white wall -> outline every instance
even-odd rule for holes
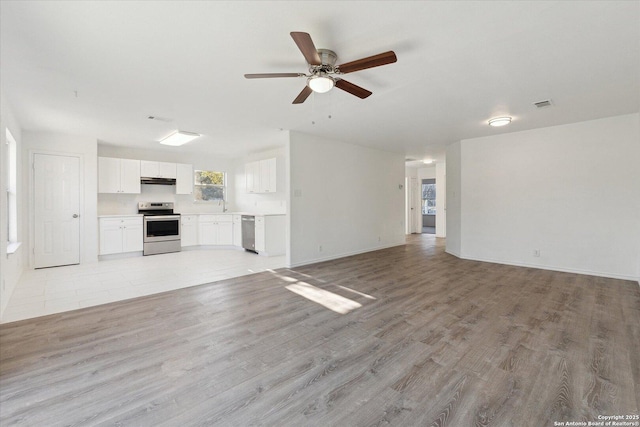
[[[425,179],[435,179],[436,177],[436,167],[434,163],[433,165],[417,169],[417,175],[420,181],[424,180]]]
[[[81,231],[80,263],[97,262],[98,247],[97,202],[97,140],[89,137],[51,133],[23,131],[23,171],[22,178],[25,190],[29,189],[32,176],[31,171],[32,154],[36,152],[81,155],[82,194]],[[33,237],[29,233],[29,223],[32,218],[33,211],[29,197],[24,197],[23,202],[23,211],[29,213],[29,221],[25,221],[23,231],[25,236],[29,236],[29,247],[32,247]],[[32,265],[31,259],[28,265]]]
[[[461,189],[462,183],[461,156],[462,146],[460,142],[456,142],[447,146],[446,153],[446,162],[447,160],[446,175],[446,252],[459,257],[461,256],[462,234],[463,225],[461,221],[462,205]]]
[[[639,279],[640,236],[640,115],[634,114],[553,127],[461,141],[460,167],[462,172],[460,218],[461,248],[460,255],[464,258],[629,279]],[[540,250],[540,257],[533,256],[534,250]],[[447,152],[448,171],[452,163]],[[448,213],[453,208],[449,198]]]
[[[446,163],[437,163],[436,167],[436,237],[446,238]]]
[[[235,172],[238,160],[224,157],[180,152],[179,147],[174,151],[150,150],[109,145],[99,143],[98,148],[98,155],[102,157],[108,157],[193,164],[194,170],[211,170],[227,172],[227,187],[228,185],[226,208],[231,211],[236,209],[234,186],[237,182]],[[140,194],[98,194],[98,215],[125,214],[136,214],[138,201],[161,202],[173,202],[175,211],[182,214],[199,213],[222,212],[223,208],[222,204],[217,202],[195,202],[192,195],[175,195],[175,186],[153,185],[142,185]]]
[[[288,251],[289,265],[296,266],[366,252],[380,248],[404,244],[404,159],[402,155],[316,137],[291,131],[290,140],[290,247]]]
[[[0,138],[0,188],[4,189],[0,198],[0,319],[2,316],[25,267],[24,260],[27,246],[24,242],[26,237],[23,232],[25,219],[24,210],[22,205],[26,188],[20,178],[22,171],[22,134],[20,126],[16,120],[8,103],[0,93]],[[17,213],[18,241],[23,243],[14,254],[7,255],[7,202],[4,191],[7,187],[7,156],[6,133],[8,128],[16,142],[17,172]]]

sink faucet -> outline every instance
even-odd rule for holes
[[[219,201],[219,205],[222,205],[222,212],[226,212],[227,210],[226,206],[226,202],[224,198],[220,200]]]

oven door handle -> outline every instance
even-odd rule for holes
[[[152,216],[145,216],[144,219],[145,221],[162,220],[179,220],[181,216],[177,215],[156,215]]]

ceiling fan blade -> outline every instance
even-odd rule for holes
[[[260,73],[258,74],[246,74],[243,76],[247,79],[269,78],[292,77],[303,77],[306,75],[302,73]]]
[[[313,42],[309,34],[304,32],[291,32],[290,34],[296,44],[304,56],[308,64],[313,65],[321,65],[322,63],[321,59]]]
[[[365,69],[376,67],[393,63],[397,61],[397,57],[393,51],[389,51],[380,54],[364,58],[354,61],[343,64],[336,67],[339,71],[344,74],[353,72]]]
[[[313,91],[312,90],[312,89],[307,86],[305,86],[303,90],[300,93],[294,100],[291,104],[300,104],[304,102],[309,96]]]
[[[358,97],[362,99],[366,98],[373,93],[363,88],[349,82],[341,79],[337,79],[335,83],[336,87]]]

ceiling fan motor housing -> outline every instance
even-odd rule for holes
[[[310,68],[310,72],[315,75],[322,73],[320,72],[329,73],[335,73],[335,64],[337,59],[337,55],[333,51],[326,49],[318,49],[317,51],[320,56],[321,61],[321,65],[315,66],[312,65]]]

